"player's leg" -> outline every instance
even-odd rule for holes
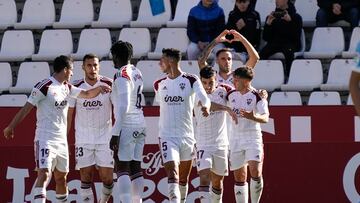
[[[249,169],[251,177],[250,186],[250,190],[251,202],[255,203],[259,203],[260,199],[263,189],[262,166],[263,168],[263,153],[262,146],[257,149],[251,150],[247,150],[247,155],[249,162],[248,160]]]
[[[42,169],[37,169],[37,178],[35,183],[35,187],[33,189],[34,199],[34,203],[45,203],[46,199],[46,190],[47,182],[50,182],[51,174],[50,176],[51,172],[46,168],[40,168]]]
[[[212,165],[212,161],[211,156],[208,152],[208,150],[198,148],[197,150],[196,163],[199,176],[200,180],[200,187],[199,185],[198,190],[199,198],[201,203],[209,203],[211,200],[210,187],[211,175],[211,171],[210,169]]]
[[[108,145],[109,144],[103,144],[99,145],[96,145],[95,156],[95,160],[96,164],[98,167],[99,176],[103,184],[101,192],[101,197],[96,198],[98,199],[100,203],[106,203],[109,199],[112,193],[114,184],[113,183],[113,171],[114,173],[113,166],[114,164],[113,153],[110,149]]]
[[[53,173],[54,174],[54,178],[56,185],[56,198],[58,203],[67,202],[68,195],[67,182],[67,172],[65,172],[59,171],[56,167]]]
[[[142,201],[142,196],[144,189],[144,181],[143,174],[141,166],[143,154],[143,151],[145,143],[145,135],[146,133],[144,128],[142,128],[133,133],[136,134],[135,142],[134,155],[133,159],[130,163],[130,176],[132,184],[132,197],[133,203],[141,203]],[[141,133],[136,133],[139,132]]]
[[[211,193],[211,202],[214,203],[218,203],[222,202],[223,181],[224,177],[224,176],[228,176],[228,149],[223,149],[225,150],[217,150],[213,152],[212,158],[213,162],[212,167],[211,180],[212,184]]]
[[[80,168],[80,173],[81,185],[80,194],[83,202],[94,202],[94,197],[92,189],[93,173],[95,167],[93,166],[86,166],[88,167],[84,167]]]
[[[159,141],[160,149],[162,157],[163,163],[164,168],[168,178],[168,193],[169,201],[172,203],[180,203],[181,196],[179,186],[179,166],[180,160],[179,147],[176,139],[174,140],[170,138],[160,138]]]
[[[181,197],[181,201],[179,202],[183,203],[187,200],[186,199],[188,191],[188,182],[192,167],[192,158],[191,160],[181,161],[179,167],[179,186]]]
[[[230,155],[230,170],[234,171],[234,175],[235,183],[234,188],[235,198],[237,203],[247,203],[248,201],[248,194],[247,173],[247,166],[245,160],[245,151],[240,151],[238,152],[231,152]]]

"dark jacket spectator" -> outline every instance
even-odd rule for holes
[[[266,21],[264,28],[263,34],[263,38],[267,43],[260,53],[260,59],[267,59],[275,53],[280,52],[284,53],[285,59],[285,74],[288,75],[290,70],[291,64],[294,58],[294,52],[299,51],[301,47],[302,19],[300,15],[296,13],[296,9],[292,3],[287,3],[287,0],[282,0],[287,6],[284,7],[277,5],[277,8],[271,14],[267,16]]]
[[[236,0],[234,8],[229,14],[228,22],[226,27],[230,30],[231,29],[237,30],[241,34],[257,49],[259,45],[260,41],[261,31],[261,24],[260,17],[259,13],[251,8],[250,0]],[[233,42],[233,43],[225,45],[231,48],[234,48],[236,52],[246,52],[245,47],[239,42]]]
[[[207,44],[217,37],[225,28],[225,18],[223,9],[218,5],[217,1],[213,0],[201,0],[198,4],[191,9],[189,13],[187,25],[187,34],[191,42],[188,49],[188,59],[193,60],[197,59],[198,54],[205,48]]]
[[[340,20],[344,20],[350,23],[352,28],[358,26],[359,22],[359,1],[355,0],[317,0],[319,8],[316,18],[316,23],[318,27],[324,27],[328,26],[328,23],[333,23]]]

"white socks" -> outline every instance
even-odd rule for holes
[[[183,185],[184,184],[179,184],[180,194],[181,198],[180,202],[183,203],[185,203],[188,191],[188,186],[187,184]]]
[[[67,202],[68,194],[68,193],[64,194],[56,194],[56,202],[59,203],[66,203]]]
[[[36,187],[33,189],[34,199],[34,203],[45,203],[46,201],[46,189],[42,187]]]
[[[142,172],[136,174],[131,177],[132,181],[132,202],[135,203],[142,203],[142,194],[144,190],[144,179],[142,175]]]
[[[199,186],[198,190],[199,198],[201,203],[210,203],[211,201],[211,195],[209,190],[209,186]]]
[[[107,203],[107,202],[109,199],[112,193],[114,184],[112,183],[111,185],[107,185],[103,184],[101,197],[99,203]]]
[[[236,203],[248,203],[248,186],[247,182],[243,183],[235,183],[234,190],[235,195]]]
[[[258,203],[260,202],[260,198],[263,190],[263,182],[262,175],[261,177],[253,178],[251,178],[250,185],[250,190],[251,202],[254,203]]]
[[[169,202],[172,203],[180,203],[181,196],[179,186],[179,182],[178,184],[177,180],[168,180],[168,186]]]
[[[81,188],[80,192],[82,199],[83,202],[85,203],[90,202],[88,203],[93,202],[94,202],[94,198],[92,188],[91,189],[92,183],[90,182],[81,182]]]
[[[122,173],[120,174],[119,174],[117,182],[119,190],[120,202],[125,203],[132,203],[131,190],[132,188],[130,187],[131,183],[131,181],[128,173]]]
[[[211,194],[211,203],[221,203],[222,201],[222,190],[218,190],[212,187]]]

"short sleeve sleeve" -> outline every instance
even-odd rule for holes
[[[40,101],[46,97],[38,88],[34,87],[32,90],[32,91],[27,101],[33,105],[36,106],[38,105]]]

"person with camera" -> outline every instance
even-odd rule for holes
[[[294,52],[299,51],[301,47],[302,17],[297,13],[295,8],[293,4],[287,0],[276,0],[276,9],[269,14],[266,19],[265,26],[264,24],[263,38],[267,43],[260,52],[260,59],[268,59],[272,55],[278,52],[284,53],[285,58],[285,75],[288,76],[290,71],[291,64],[294,59]]]
[[[251,0],[236,0],[234,8],[229,14],[228,22],[226,26],[229,30],[233,29],[237,31],[241,34],[257,49],[260,43],[261,30],[261,26],[260,17],[259,13],[252,8],[251,4]],[[248,56],[246,49],[241,42],[235,42],[231,43],[225,43],[226,47],[234,49],[235,53],[233,53],[235,59],[239,59],[245,63]]]

